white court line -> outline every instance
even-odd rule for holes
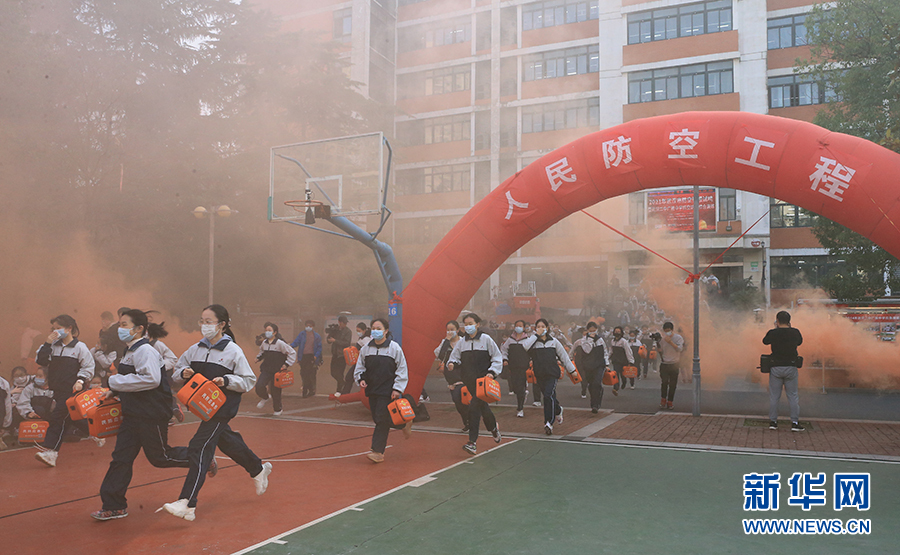
[[[366,455],[372,451],[365,451],[357,453],[337,456],[300,459],[290,459],[268,458],[264,460],[270,462],[305,462],[318,461],[333,460],[349,458],[364,455]],[[217,459],[230,460],[232,459],[227,456],[216,456]],[[391,445],[387,445],[385,449],[393,447]]]
[[[503,443],[484,452],[431,473],[359,502],[341,509],[300,526],[241,550],[233,553],[232,555],[243,555],[270,543],[276,543],[283,538],[291,534],[298,532],[349,511],[360,511],[364,510],[360,506],[387,496],[408,486],[417,487],[412,485],[428,477],[433,478],[437,475],[465,463],[470,463],[472,459],[476,458],[508,445],[518,442],[518,438],[506,443]]]

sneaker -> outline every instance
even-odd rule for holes
[[[519,410],[518,412],[517,410],[516,416],[520,418],[524,417],[524,412],[523,410]]]
[[[404,438],[407,439],[411,438],[412,433],[412,429],[413,421],[408,421],[405,425],[402,430]]]
[[[460,430],[465,433],[469,431],[469,426],[468,424],[464,424],[462,429]]]
[[[471,442],[467,442],[463,447],[463,450],[472,455],[476,455],[477,448],[476,444]]]
[[[263,463],[261,472],[252,478],[255,483],[256,491],[257,495],[262,495],[266,491],[268,484],[268,477],[272,470],[272,466],[270,462]]]
[[[634,387],[636,386],[632,385],[631,384],[630,389],[634,390],[636,388]]]
[[[614,388],[612,391],[614,396],[618,396],[618,390]]]
[[[340,398],[342,394],[340,394],[342,393],[338,391],[334,393],[333,396],[335,399]]]
[[[122,509],[120,510],[101,510],[93,512],[90,516],[95,519],[101,521],[124,518],[128,516],[127,510]]]
[[[531,404],[535,407],[542,407],[541,402],[537,401],[535,401]]]
[[[215,457],[212,460],[210,465],[207,471],[207,477],[212,478],[216,476],[218,471],[218,465],[216,460]]]
[[[52,450],[44,450],[46,451],[41,451],[35,454],[35,458],[50,467],[55,467],[57,461],[58,455],[58,451]]]
[[[90,440],[91,438],[95,443],[97,447],[103,447],[107,441],[103,438],[99,438],[92,436],[90,436]]]
[[[593,414],[597,414],[599,410],[598,408],[592,408],[591,411]]]
[[[661,409],[665,409],[667,405],[667,402],[665,398],[661,398],[661,401],[659,407]]]
[[[667,401],[667,409],[670,410],[674,410],[674,403],[671,401]]]
[[[792,422],[791,429],[792,432],[800,432],[805,431],[805,427],[804,427],[797,422]]]
[[[155,512],[159,512],[163,510],[179,518],[189,521],[195,521],[195,508],[191,507],[188,507],[188,499],[180,499],[175,502],[165,504]]]
[[[273,411],[273,416],[281,416],[283,412],[283,410]]]
[[[547,423],[545,423],[544,430],[546,435],[550,436],[551,434],[552,436],[552,431],[553,429],[551,424]]]
[[[560,412],[558,416],[557,414],[556,420],[557,424],[562,424],[563,422],[563,410],[564,410],[562,406],[560,406]]]
[[[587,397],[586,394],[581,394],[581,398],[584,399],[588,398]]]
[[[270,399],[263,399],[257,403],[257,409],[264,409],[269,400]]]
[[[178,422],[180,423],[184,421],[184,414],[180,406],[176,403],[174,407],[173,408],[173,415]]]
[[[372,451],[371,452],[367,454],[367,458],[374,463],[379,463],[384,462],[384,455],[381,453],[379,453]]]
[[[497,424],[494,429],[494,430],[491,431],[492,436],[495,442],[496,443],[500,443],[502,438],[500,433],[499,430],[499,424]]]
[[[778,426],[777,421],[770,421],[769,425],[769,429],[772,430],[777,430]]]

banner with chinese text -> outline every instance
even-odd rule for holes
[[[647,193],[647,200],[648,224],[655,229],[665,229],[669,231],[693,231],[693,188],[662,191],[652,191]],[[716,231],[716,188],[701,188],[699,192],[699,231]]]

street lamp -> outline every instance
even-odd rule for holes
[[[239,212],[225,205],[219,205],[208,208],[201,206],[196,207],[192,212],[196,218],[201,219],[208,217],[210,222],[209,245],[209,268],[208,291],[208,305],[213,304],[214,274],[214,246],[215,223],[216,217],[226,217]]]

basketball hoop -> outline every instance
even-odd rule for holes
[[[299,200],[292,200],[284,201],[284,205],[289,207],[301,214],[306,214],[311,209],[316,218],[329,219],[331,215],[331,205],[326,205],[321,201],[310,199],[301,199]]]

